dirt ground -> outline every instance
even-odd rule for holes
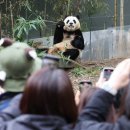
[[[82,74],[78,76],[73,74],[72,72],[73,70],[69,72],[69,75],[71,80],[74,87],[74,92],[75,92],[79,89],[78,85],[80,81],[84,80],[88,80],[92,81],[93,85],[95,84],[98,79],[102,68],[105,67],[114,67],[120,62],[124,59],[122,58],[118,59],[116,59],[108,60],[100,61],[96,62],[98,61],[79,63],[83,66],[86,67],[88,71],[87,72]],[[91,74],[90,72],[91,69]],[[88,72],[90,73],[87,73]]]

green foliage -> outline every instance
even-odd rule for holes
[[[66,15],[76,15],[79,14],[82,18],[81,18],[82,28],[87,28],[88,25],[86,25],[86,22],[89,22],[87,21],[88,17],[92,16],[93,15],[97,13],[104,12],[105,13],[108,10],[108,4],[107,4],[107,0],[6,0],[6,1],[4,0],[4,3],[0,5],[0,8],[2,13],[2,30],[4,30],[4,33],[7,35],[6,33],[9,33],[11,35],[12,34],[12,30],[11,30],[13,25],[13,23],[16,23],[15,27],[14,27],[14,32],[16,37],[19,39],[21,39],[22,41],[23,35],[28,35],[28,32],[32,29],[36,30],[36,25],[34,25],[35,22],[34,21],[38,19],[35,19],[36,16],[41,16],[44,20],[49,20],[49,21],[52,21],[52,22],[46,24],[48,25],[48,28],[50,28],[51,27],[51,29],[53,28],[52,25],[55,25],[55,22],[59,21],[59,20],[63,19]],[[47,31],[45,30],[45,32],[43,33],[48,34],[48,32],[50,33],[53,34],[53,32]],[[10,15],[11,15],[10,12],[12,12],[13,15],[13,20],[11,19]],[[34,21],[30,19],[35,19]],[[10,6],[10,3],[11,3],[11,6]],[[34,22],[34,23],[31,23],[31,22]],[[21,30],[18,30],[18,28]]]
[[[70,56],[67,57],[63,55],[63,52],[58,52],[59,55],[63,63],[68,64],[70,61]]]
[[[46,54],[46,53],[47,52],[43,51],[36,50],[37,54],[39,58],[43,58]]]
[[[106,0],[61,0],[63,1],[59,0],[56,0],[54,5],[52,9],[53,9],[54,12],[58,15],[59,15],[59,18],[63,16],[64,17],[66,15],[74,15],[81,14],[81,15],[86,17],[87,16],[89,17],[95,14],[100,12],[104,12],[104,14],[107,10],[108,12],[108,5]]]
[[[85,5],[80,8],[80,12],[87,14],[89,17],[97,13],[102,12],[106,13],[108,10],[108,5],[106,0],[81,0],[81,4],[83,5]]]
[[[85,75],[87,71],[84,69],[80,67],[76,67],[70,72],[76,77]]]
[[[14,37],[15,35],[16,40],[18,40],[22,41],[24,38],[24,36],[27,36],[28,37],[30,29],[31,30],[36,30],[41,29],[42,31],[45,26],[44,20],[39,16],[35,19],[33,20],[27,20],[22,17],[20,17],[20,18],[16,20],[16,23],[13,31],[14,33]]]

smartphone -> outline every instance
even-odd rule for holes
[[[84,87],[87,87],[92,86],[92,82],[88,80],[82,80],[84,81],[80,81],[79,83],[79,87],[80,93],[82,91]]]
[[[78,83],[84,85],[85,84],[92,85],[92,82],[88,80],[83,80],[85,81],[81,81]]]
[[[106,80],[110,80],[109,79],[111,75],[114,70],[114,68],[112,67],[107,67],[103,68],[103,76]]]

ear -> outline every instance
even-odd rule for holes
[[[9,38],[2,38],[0,41],[0,46],[6,47],[12,45],[13,44],[13,40]]]
[[[28,60],[35,60],[37,58],[37,54],[35,50],[31,48],[27,48],[26,50],[25,48],[25,54]]]
[[[80,16],[78,15],[75,16],[77,17],[75,18],[80,19]]]
[[[65,15],[64,19],[65,19],[70,15]]]

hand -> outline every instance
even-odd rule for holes
[[[108,81],[109,85],[113,87],[114,89],[118,90],[124,87],[127,87],[129,85],[130,81],[130,59],[127,59],[118,64],[114,71],[113,72],[109,80]]]
[[[106,80],[103,75],[103,72],[101,72],[100,76],[98,81],[97,81],[95,86],[97,87],[101,87],[106,81]]]
[[[75,95],[75,100],[77,107],[79,105],[80,99],[80,91],[78,89]]]
[[[59,21],[56,26],[59,28],[63,28],[64,26],[64,22],[63,21]]]

